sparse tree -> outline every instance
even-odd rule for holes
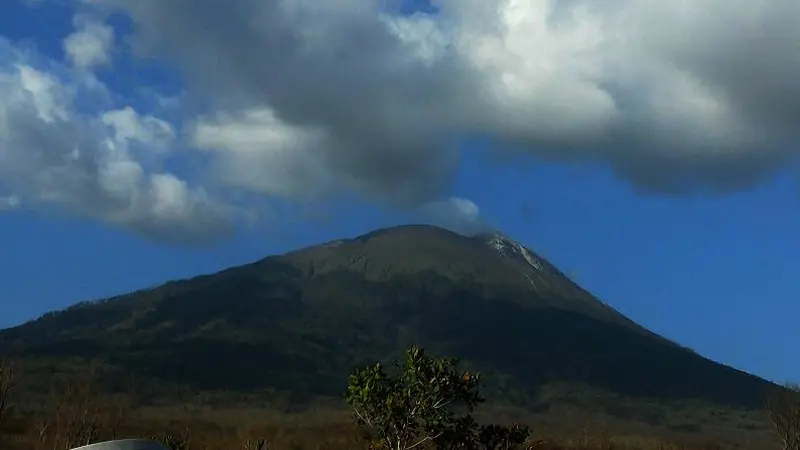
[[[769,416],[775,430],[781,442],[783,450],[800,450],[800,385],[794,384],[787,384],[781,389],[774,389],[767,397],[766,405]]]
[[[151,440],[159,443],[165,447],[170,450],[188,450],[189,448],[188,440],[186,438],[169,434],[165,435],[152,437]]]
[[[471,414],[476,406],[484,401],[477,389],[481,378],[479,374],[461,370],[457,358],[434,359],[418,346],[412,345],[406,352],[401,374],[395,378],[389,376],[380,364],[357,370],[351,375],[346,397],[358,424],[367,428],[371,434],[371,448],[383,450],[438,449],[511,449],[523,443],[530,433],[527,427],[520,425],[505,427],[494,425],[480,426]],[[457,414],[458,407],[467,412],[463,414]]]
[[[59,383],[55,384],[51,393],[55,415],[53,422],[54,442],[54,447],[69,449],[94,443],[100,440],[101,433],[111,418],[104,403],[104,399],[96,389],[92,379],[88,377],[62,378]]]
[[[7,418],[8,412],[10,408],[11,395],[16,382],[16,373],[14,363],[6,359],[0,359],[0,429]]]

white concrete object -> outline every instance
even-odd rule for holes
[[[119,440],[103,442],[75,448],[71,450],[169,450],[167,447],[155,441],[139,439],[126,439],[124,440]]]

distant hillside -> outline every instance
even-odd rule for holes
[[[344,239],[265,259],[254,263],[106,300],[80,304],[14,328],[0,331],[0,351],[37,362],[36,367],[53,371],[76,358],[95,362],[148,379],[203,390],[275,391],[288,393],[300,401],[322,396],[339,396],[352,366],[396,357],[408,343],[420,343],[434,353],[456,356],[489,376],[490,390],[506,402],[531,407],[540,386],[565,383],[596,388],[616,395],[676,401],[696,400],[738,407],[759,407],[767,381],[704,358],[641,327],[580,288],[544,259],[503,235],[463,236],[431,226],[405,226],[380,230],[352,239]]]

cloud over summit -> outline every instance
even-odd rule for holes
[[[322,198],[353,192],[367,199],[401,206],[450,205],[448,187],[460,161],[459,144],[467,137],[489,137],[497,151],[525,152],[558,160],[606,163],[627,180],[651,191],[682,192],[703,189],[726,191],[748,186],[796,159],[800,137],[800,54],[794,44],[800,40],[800,3],[790,0],[700,0],[688,3],[645,0],[437,0],[435,14],[401,14],[376,0],[277,1],[245,0],[223,3],[212,0],[94,0],[82,4],[80,14],[123,13],[133,21],[131,41],[136,55],[155,59],[180,73],[186,84],[183,124],[166,145],[183,157],[203,161],[202,168],[182,178],[154,167],[124,171],[139,204],[125,224],[170,219],[172,226],[199,214],[212,224],[231,189],[283,200]],[[36,126],[68,130],[75,139],[92,148],[119,137],[82,119],[81,126],[62,118],[47,123],[42,114],[74,116],[62,102],[45,111],[31,93],[22,105],[0,117],[37,117]],[[109,37],[103,24],[82,19],[76,36],[65,41],[74,65],[84,68],[107,63]],[[187,202],[186,207],[155,208],[166,188],[152,177],[173,177],[171,192]],[[124,105],[114,105],[130,118],[152,116],[146,127],[129,129],[164,135],[158,112],[136,115]],[[99,166],[83,175],[80,194],[108,196],[101,183],[88,181],[102,172]],[[32,145],[48,157],[68,155],[74,148],[40,139]],[[7,181],[8,196],[41,191],[41,186]],[[121,217],[116,207],[91,207],[90,213],[104,220]],[[96,164],[109,158],[99,151],[88,152]],[[127,164],[140,164],[135,151],[126,152]],[[0,155],[10,147],[0,134]]]

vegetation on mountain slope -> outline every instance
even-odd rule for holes
[[[483,371],[491,380],[485,390],[500,401],[534,410],[549,407],[540,394],[544,386],[567,383],[576,394],[580,385],[627,397],[666,401],[698,401],[743,408],[760,408],[767,381],[704,358],[642,328],[575,285],[544,259],[514,242],[498,236],[465,237],[435,227],[411,226],[382,230],[353,239],[324,244],[193,279],[171,282],[159,287],[101,301],[80,304],[14,328],[0,331],[0,352],[26,361],[27,368],[39,374],[40,388],[46,385],[50,373],[91,365],[102,368],[99,376],[112,386],[120,374],[135,376],[141,385],[150,385],[161,398],[187,390],[238,392],[242,395],[287,396],[290,403],[305,404],[327,397],[337,398],[341,381],[353,366],[397,358],[410,343],[419,343],[435,353],[455,355],[471,370]]]

